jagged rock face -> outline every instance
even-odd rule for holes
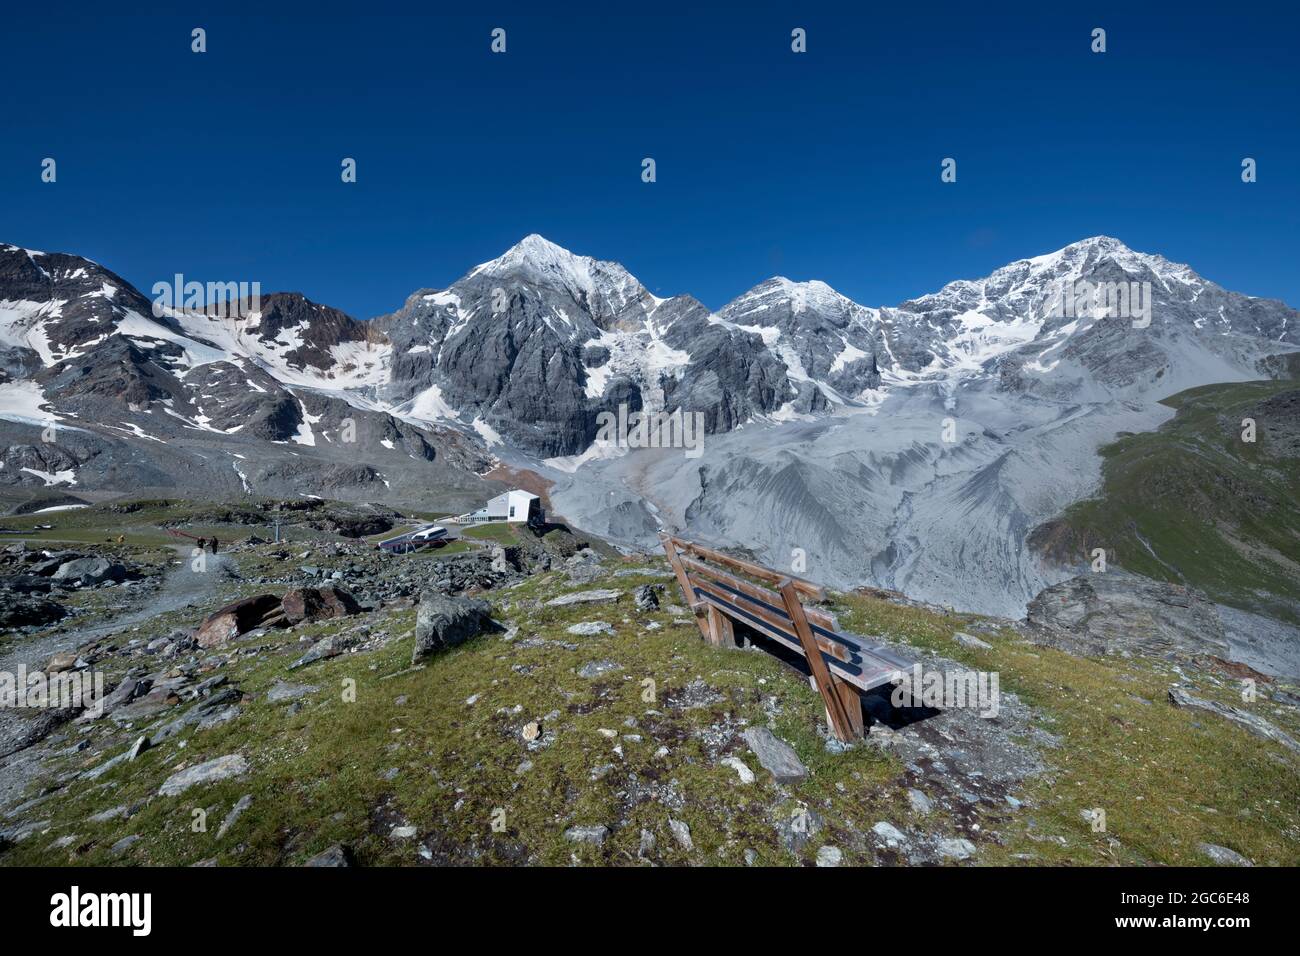
[[[690,356],[691,362],[682,371],[681,376],[665,380],[663,408],[703,412],[708,433],[727,432],[757,415],[775,411],[804,394],[789,382],[785,365],[766,346],[762,334],[717,322],[699,302],[687,296],[664,302],[665,307],[674,306],[664,340],[673,349]]]
[[[1198,384],[1258,377],[1257,364],[1268,355],[1300,346],[1297,313],[1281,302],[1252,298],[1228,291],[1161,256],[1135,252],[1111,237],[1096,237],[1070,245],[1057,252],[1009,264],[981,280],[953,282],[934,294],[911,300],[881,314],[893,352],[905,377],[993,377],[1007,390],[1055,400],[1125,399],[1148,393],[1161,397]],[[1074,301],[1083,285],[1150,291],[1110,314],[1088,302]],[[1147,315],[1138,315],[1137,302],[1150,307]]]
[[[39,442],[35,444],[10,444],[0,452],[0,475],[10,484],[34,488],[48,487],[60,483],[60,479],[70,479],[83,464],[89,459],[89,455],[78,456],[75,448],[63,447],[57,444]]]
[[[365,397],[367,385],[386,375],[391,348],[378,329],[295,294],[272,293],[249,314],[160,309],[116,275],[76,256],[0,247],[0,372],[0,483],[37,488],[198,490],[213,494],[329,492],[337,496],[372,498],[404,485],[421,498],[430,486],[448,490],[467,507],[482,498],[477,475],[492,464],[475,439],[453,427],[397,419]]]
[[[223,432],[237,432],[268,441],[287,442],[297,435],[304,419],[300,401],[259,368],[245,370],[231,362],[218,362],[196,368],[185,381],[207,399],[206,406],[211,412],[205,414],[204,407],[196,404],[196,411],[205,415],[208,425]]]
[[[498,259],[482,264],[444,291],[422,291],[410,297],[402,310],[375,320],[395,344],[393,375],[385,393],[416,415],[439,409],[456,410],[527,451],[544,457],[582,453],[596,437],[599,413],[627,405],[629,410],[702,411],[708,431],[724,431],[759,414],[773,412],[800,393],[788,384],[783,363],[765,347],[761,337],[714,321],[705,307],[688,296],[658,300],[617,264],[574,255],[532,235]],[[804,404],[818,407],[825,402],[810,396]]]
[[[133,311],[146,316],[151,308],[149,302],[125,280],[92,262],[73,255],[34,252],[8,245],[0,245],[0,352],[28,353],[23,360],[32,365],[34,358],[44,366],[81,354],[95,345],[108,340],[119,322]]]
[[[169,399],[189,401],[172,374],[156,362],[154,351],[143,348],[134,340],[115,334],[88,353],[66,358],[37,374],[34,379],[50,392],[58,395],[61,406],[75,410],[84,408],[93,421],[96,409],[103,405],[126,406],[123,410],[148,408],[152,403]],[[178,350],[168,353],[178,357]]]
[[[765,344],[786,364],[793,381],[817,380],[849,398],[857,397],[863,390],[880,385],[879,366],[893,364],[883,352],[879,336],[877,313],[849,300],[820,281],[798,283],[779,277],[769,279],[730,303],[717,313],[720,320],[759,334]]]
[[[626,402],[631,409],[702,411],[708,433],[726,432],[747,422],[812,415],[851,406],[875,407],[890,388],[932,385],[948,393],[975,379],[987,379],[1003,392],[1050,400],[1125,400],[1148,393],[1163,396],[1200,382],[1249,378],[1270,354],[1300,344],[1300,316],[1283,305],[1229,293],[1162,257],[1136,253],[1107,236],[1086,240],[1051,254],[1013,263],[980,280],[960,281],[894,308],[870,309],[854,303],[822,283],[771,278],[713,313],[688,296],[655,299],[620,266],[574,255],[532,235],[498,259],[480,266],[446,290],[417,292],[399,312],[376,320],[397,346],[386,394],[417,414],[480,420],[480,432],[541,456],[575,454],[593,442],[597,414]],[[1150,306],[1151,322],[1137,326],[1129,313],[1108,316],[1075,310],[1074,293],[1082,283],[1150,286],[1149,298],[1136,299],[1132,307]]]
[[[296,369],[313,368],[321,372],[328,372],[341,365],[344,373],[348,372],[350,363],[340,358],[335,347],[349,343],[384,345],[384,339],[375,327],[357,320],[334,308],[312,302],[298,293],[272,293],[261,297],[256,310],[251,301],[242,302],[239,314],[248,317],[234,321],[246,335],[255,334],[264,347],[275,348],[287,367]]]
[[[590,450],[603,411],[700,411],[708,434],[845,411],[878,413],[887,395],[932,392],[949,412],[967,403],[1093,403],[1156,399],[1196,384],[1283,373],[1300,336],[1300,315],[1281,304],[1228,293],[1188,269],[1100,237],[1006,266],[984,279],[958,282],[894,308],[870,309],[852,302],[822,283],[769,279],[714,313],[689,296],[657,299],[620,265],[574,254],[531,235],[501,256],[474,269],[446,289],[415,292],[398,312],[363,323],[295,293],[270,293],[239,315],[169,310],[155,317],[152,303],[114,274],[77,257],[0,246],[0,442],[41,451],[40,460],[66,465],[54,471],[31,464],[0,472],[0,482],[101,488],[198,486],[220,492],[321,490],[371,497],[396,485],[412,494],[449,484],[468,506],[482,497],[475,475],[489,468],[498,443],[537,457],[576,456]],[[1150,282],[1152,322],[1139,329],[1130,318],[1053,312],[1063,286],[1083,282]],[[615,498],[608,519],[629,531],[654,525],[644,509]],[[791,474],[765,465],[749,471],[776,488]],[[1009,433],[1017,416],[999,416],[994,433]],[[60,425],[52,443],[39,426]]]

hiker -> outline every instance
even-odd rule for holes
[[[203,537],[198,537],[197,540],[197,547],[200,552],[204,551],[206,548],[207,540]]]
[[[212,554],[216,556],[218,549],[218,542],[217,537],[213,536],[210,541]]]

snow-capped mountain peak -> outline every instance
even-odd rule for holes
[[[186,429],[304,444],[307,426],[325,443],[332,429],[315,421],[327,401],[340,422],[349,407],[418,423],[477,431],[541,458],[582,455],[592,444],[597,413],[621,407],[703,412],[710,432],[728,431],[750,421],[879,408],[893,389],[934,388],[958,405],[968,384],[1063,400],[1098,401],[1171,391],[1182,384],[1251,378],[1260,357],[1300,345],[1300,320],[1284,304],[1230,293],[1162,257],[1133,251],[1117,239],[1100,235],[1002,266],[983,278],[961,280],[894,308],[865,308],[819,280],[767,279],[714,313],[689,296],[654,298],[622,265],[576,254],[534,233],[441,291],[419,289],[398,312],[363,323],[297,294],[270,293],[238,317],[172,309],[155,317],[150,301],[113,272],[75,256],[0,246],[0,377],[24,408],[33,380],[56,410],[95,420],[110,401],[128,407],[111,414],[149,431],[147,415],[172,419]],[[1151,323],[1051,310],[1054,292],[1076,281],[1149,284],[1142,303],[1153,310]]]
[[[774,276],[737,297],[719,311],[719,317],[740,325],[754,324],[745,318],[783,307],[794,317],[807,313],[823,317],[867,317],[871,311],[843,295],[822,280],[794,281],[783,276]]]
[[[623,318],[622,314],[630,305],[638,304],[640,313],[652,309],[656,302],[640,282],[618,263],[576,254],[536,234],[530,234],[500,256],[474,268],[461,282],[519,278],[568,293],[576,302],[588,308],[599,325],[604,318]],[[603,309],[609,315],[600,315]]]

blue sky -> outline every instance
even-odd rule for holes
[[[533,231],[578,252],[620,261],[660,296],[688,292],[715,308],[772,274],[821,279],[866,305],[892,304],[1094,234],[1114,235],[1138,250],[1159,252],[1234,290],[1300,303],[1299,60],[1292,48],[1300,15],[1246,3],[1205,10],[1182,4],[904,4],[902,11],[864,4],[653,4],[495,5],[483,13],[372,3],[280,9],[263,2],[240,14],[174,2],[143,14],[12,5],[0,41],[5,80],[0,98],[0,242],[87,255],[147,290],[176,271],[201,281],[260,281],[264,291],[294,289],[363,318],[395,309],[416,287],[443,286]],[[190,53],[192,27],[208,30],[208,53]],[[340,182],[342,157],[358,159],[358,183]],[[790,30],[808,30],[808,54],[790,52]],[[57,158],[58,183],[40,183],[40,161]],[[1107,29],[1108,53],[1090,53],[1090,30]],[[507,54],[489,53],[490,32],[507,29]],[[1240,161],[1257,159],[1259,182],[1241,183]],[[942,158],[957,159],[957,183],[940,183]],[[658,182],[641,182],[641,159],[656,158]]]

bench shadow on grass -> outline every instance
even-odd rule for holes
[[[894,684],[885,684],[870,691],[860,692],[865,727],[869,730],[873,724],[881,724],[895,731],[942,714],[941,709],[926,706],[900,707],[894,705],[891,698],[895,689]],[[811,671],[805,657],[740,622],[733,622],[735,635],[739,646],[750,644],[770,654],[801,674],[806,680],[811,681]]]

